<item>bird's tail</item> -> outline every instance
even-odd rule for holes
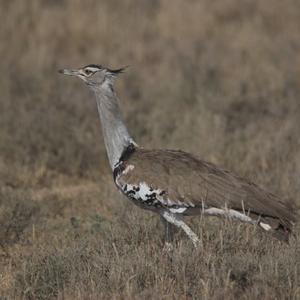
[[[280,219],[272,217],[263,217],[258,223],[260,227],[272,234],[272,236],[281,241],[288,243],[291,236],[292,235],[294,234],[293,231],[296,220],[296,217],[292,216],[294,217],[288,220],[284,219]]]
[[[285,227],[281,225],[279,227],[272,231],[272,235],[279,240],[283,241],[287,243],[289,242],[290,237],[293,232],[288,228]]]

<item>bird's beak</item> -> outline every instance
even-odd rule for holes
[[[79,71],[78,70],[66,69],[60,69],[58,72],[62,74],[71,76],[75,76],[79,75]]]

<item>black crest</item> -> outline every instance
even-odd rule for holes
[[[123,73],[128,66],[124,66],[124,67],[117,69],[112,69],[106,68],[107,71],[113,75],[117,75]]]
[[[104,69],[109,73],[112,75],[117,75],[124,72],[125,70],[128,66],[122,67],[123,68],[113,69],[107,68],[99,64],[88,64],[90,65],[86,65],[84,68],[90,67],[93,68]]]
[[[103,66],[98,64],[90,64],[88,65],[87,65],[83,68],[91,67],[92,68],[96,68],[103,69]]]

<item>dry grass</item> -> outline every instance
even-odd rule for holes
[[[162,252],[162,228],[157,217],[134,207],[117,193],[107,163],[95,104],[90,93],[78,81],[61,78],[56,72],[58,68],[96,63],[117,67],[129,64],[133,67],[118,81],[118,89],[127,123],[139,144],[149,147],[178,148],[199,154],[204,158],[251,178],[275,192],[300,201],[300,104],[300,39],[300,6],[298,0],[275,0],[175,1],[117,0],[14,1],[0,1],[1,27],[0,129],[0,299],[123,299],[187,299],[300,299],[300,273],[299,228],[289,247],[277,242],[254,227],[225,220],[195,218],[190,221],[205,244],[200,252],[193,250],[189,241],[180,232],[174,253],[169,254]]]

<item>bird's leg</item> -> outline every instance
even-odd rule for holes
[[[172,224],[166,220],[163,216],[161,216],[161,220],[164,226],[164,232],[165,230],[164,238],[164,242],[165,246],[164,247],[169,251],[173,249],[173,244],[172,244],[174,240],[174,234],[176,231],[177,227]]]
[[[167,211],[163,211],[162,213],[162,217],[168,222],[183,230],[188,236],[192,241],[195,248],[198,248],[201,243],[199,239],[196,234],[192,231],[190,227],[180,219],[177,215]]]

